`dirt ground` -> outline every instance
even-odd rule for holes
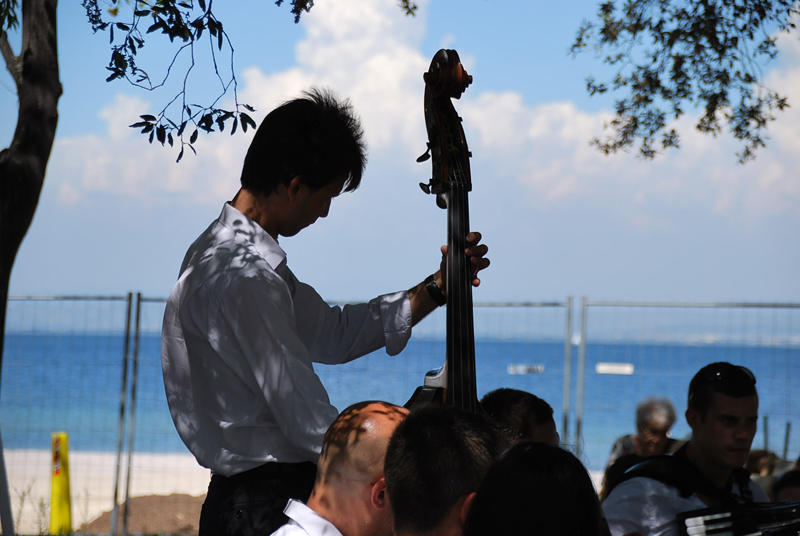
[[[198,527],[201,508],[205,495],[195,497],[184,494],[173,494],[168,496],[154,495],[130,498],[129,506],[128,534],[137,534],[182,535],[193,536],[198,535]],[[110,534],[112,512],[105,512],[87,525],[79,528],[76,532],[87,534]],[[118,514],[120,520],[117,525],[121,530],[122,506]]]

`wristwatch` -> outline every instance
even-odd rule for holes
[[[440,307],[446,304],[447,298],[438,285],[433,274],[432,274],[426,278],[424,282],[426,290],[435,303]]]

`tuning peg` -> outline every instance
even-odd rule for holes
[[[423,183],[419,183],[420,188],[421,188],[424,193],[429,194],[431,193],[430,184]]]
[[[420,163],[427,161],[430,157],[430,146],[428,143],[428,146],[426,150],[426,152],[419,156],[416,160],[419,164]]]

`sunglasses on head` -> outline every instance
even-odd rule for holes
[[[704,371],[701,377],[704,380],[709,383],[731,379],[745,379],[749,381],[754,385],[756,384],[756,379],[753,373],[745,367],[728,364],[724,364],[716,367],[710,367]]]

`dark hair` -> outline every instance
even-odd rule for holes
[[[303,93],[301,97],[284,103],[267,115],[256,132],[246,155],[241,176],[242,187],[257,195],[269,195],[281,184],[288,184],[295,176],[302,176],[305,184],[314,189],[321,189],[346,174],[345,191],[352,191],[359,187],[366,161],[366,150],[361,124],[348,99],[338,101],[331,91],[313,88]]]
[[[523,438],[531,438],[534,426],[544,424],[553,419],[553,408],[544,400],[526,391],[508,388],[499,388],[484,395],[480,402],[482,408],[493,420],[505,428],[514,437]],[[536,424],[530,421],[532,417]]]
[[[716,362],[703,367],[692,379],[689,387],[688,402],[688,408],[698,411],[704,418],[712,402],[713,394],[717,393],[736,398],[740,398],[757,395],[755,377],[751,371],[744,367],[738,366],[725,362]]]
[[[439,526],[447,514],[460,498],[477,491],[486,472],[503,447],[497,426],[484,416],[442,406],[429,406],[412,413],[397,427],[388,445],[385,463],[385,477],[387,490],[394,514],[395,532],[421,533],[432,530]]]
[[[511,447],[489,470],[471,506],[464,529],[464,536],[492,536],[496,534],[535,534],[539,536],[597,536],[608,534],[608,528],[591,480],[582,463],[573,455],[566,450],[539,442],[523,441]]]
[[[800,470],[791,470],[782,474],[774,483],[772,489],[772,494],[773,500],[777,500],[778,495],[783,489],[791,487],[800,487]]]

